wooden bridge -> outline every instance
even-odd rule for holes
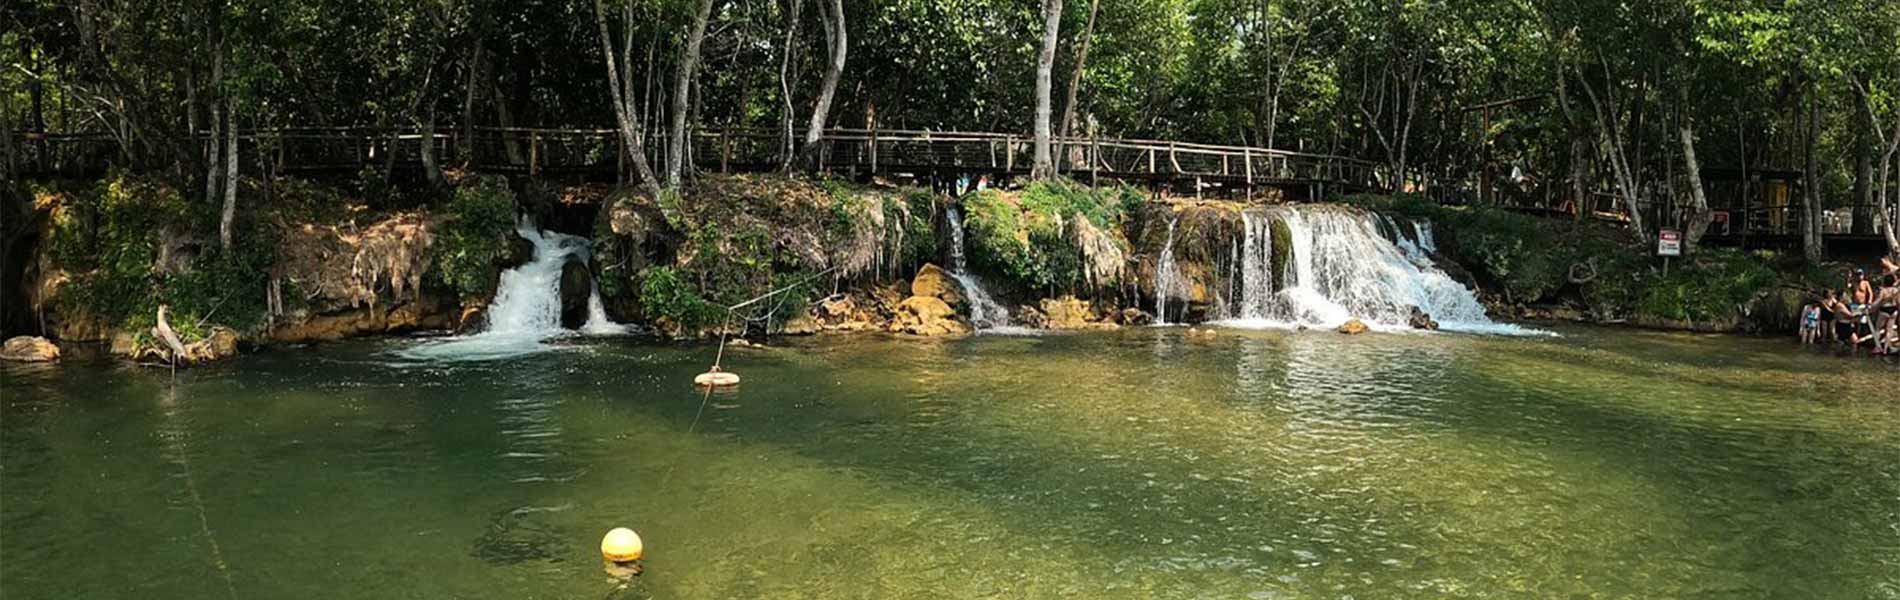
[[[366,168],[420,169],[425,145],[433,149],[439,164],[484,172],[557,176],[626,181],[634,177],[616,129],[544,129],[487,127],[472,130],[444,129],[431,132],[358,128],[254,130],[240,133],[240,168],[253,173],[261,166],[275,172],[353,172]],[[1391,179],[1384,164],[1341,156],[1169,141],[1085,137],[1055,139],[1058,171],[1080,180],[1104,179],[1190,189],[1250,190],[1268,186],[1315,199],[1327,193],[1388,189]],[[819,170],[856,177],[1005,179],[1028,175],[1033,162],[1033,138],[1016,134],[909,130],[828,129],[820,139],[816,158]],[[94,175],[125,161],[117,141],[108,134],[20,134],[15,139],[21,173],[30,177]],[[702,129],[692,134],[688,162],[698,171],[759,172],[777,170],[782,163],[780,130]],[[649,153],[665,147],[657,135],[647,142]],[[192,141],[201,146],[210,142],[202,134]]]

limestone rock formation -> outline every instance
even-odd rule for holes
[[[910,283],[910,292],[912,296],[934,297],[955,308],[964,305],[965,296],[960,282],[935,264],[925,264],[917,273]]]
[[[1342,334],[1353,335],[1361,334],[1367,332],[1369,329],[1365,323],[1358,319],[1354,318],[1347,321],[1338,327],[1337,331]]]
[[[1079,299],[1073,296],[1063,296],[1058,298],[1047,298],[1040,301],[1040,311],[1044,318],[1042,326],[1049,329],[1075,330],[1080,329],[1112,329],[1116,327],[1114,323],[1105,321],[1097,314],[1091,302]]]
[[[969,325],[958,319],[955,310],[942,300],[933,296],[912,296],[898,305],[896,313],[890,325],[891,331],[923,336],[933,336],[966,334],[970,332]]]
[[[1411,306],[1408,318],[1408,323],[1413,329],[1430,330],[1438,330],[1439,324],[1420,308],[1416,306]]]
[[[19,362],[54,362],[60,358],[60,348],[44,337],[32,336],[18,336],[6,340],[0,350],[0,360]]]

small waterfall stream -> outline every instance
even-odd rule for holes
[[[1169,221],[1163,248],[1157,260],[1155,290],[1156,302],[1155,321],[1156,325],[1168,325],[1167,314],[1168,299],[1181,294],[1184,286],[1176,264],[1174,253],[1174,238],[1179,216],[1175,214]]]
[[[989,295],[976,277],[968,272],[965,250],[965,235],[959,208],[953,205],[947,208],[946,216],[952,239],[950,251],[952,267],[950,273],[960,284],[970,308],[970,318],[972,326],[979,331],[1011,327],[1009,311]]]

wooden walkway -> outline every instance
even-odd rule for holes
[[[433,132],[342,128],[246,131],[240,135],[240,166],[250,172],[267,163],[277,172],[352,172],[366,168],[419,169],[424,143],[434,146],[438,164],[494,173],[552,175],[628,181],[631,172],[616,130],[477,128],[469,140],[459,128]],[[1058,138],[1057,170],[1077,179],[1106,179],[1199,189],[1267,186],[1314,194],[1387,189],[1389,180],[1384,164],[1340,156],[1157,140]],[[854,176],[1010,178],[1028,175],[1033,161],[1033,138],[1004,133],[830,129],[819,140],[819,169]],[[116,141],[107,134],[15,134],[22,174],[31,177],[70,176],[99,173],[123,161]],[[766,172],[780,167],[780,131],[752,129],[697,130],[692,137],[689,162],[699,171]],[[648,144],[649,153],[664,147],[657,135]]]

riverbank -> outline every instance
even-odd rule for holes
[[[32,189],[31,260],[9,286],[31,307],[31,322],[13,326],[66,344],[99,342],[128,357],[162,355],[150,333],[158,305],[171,306],[171,325],[188,344],[222,338],[202,359],[224,358],[234,349],[424,330],[483,331],[505,273],[532,261],[536,251],[515,229],[571,236],[588,249],[559,264],[555,322],[571,329],[598,318],[664,337],[695,337],[720,332],[761,335],[875,330],[926,336],[963,334],[985,328],[1099,329],[1158,322],[1331,329],[1353,319],[1385,331],[1430,326],[1502,332],[1496,320],[1554,319],[1700,331],[1791,332],[1800,293],[1826,274],[1792,267],[1785,257],[1710,249],[1664,274],[1607,225],[1538,219],[1487,209],[1444,208],[1411,198],[1356,196],[1331,205],[1263,205],[1159,196],[1128,187],[1092,188],[1062,181],[952,196],[925,189],[776,176],[703,176],[679,192],[652,198],[604,185],[452,174],[441,187],[407,183],[366,171],[350,182],[245,181],[246,210],[229,249],[218,242],[215,214],[160,181],[122,176],[99,182],[58,182]],[[770,301],[733,315],[721,308],[776,290]]]

